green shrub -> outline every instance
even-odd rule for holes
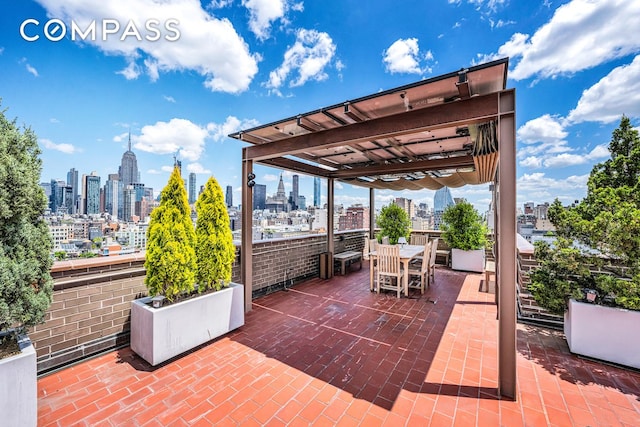
[[[35,134],[29,129],[19,129],[14,121],[7,120],[4,111],[0,111],[0,331],[15,327],[17,332],[21,332],[32,326],[42,322],[46,311],[51,304],[53,283],[50,275],[52,243],[48,228],[42,217],[47,205],[47,200],[43,190],[39,184],[41,169],[40,151]]]
[[[196,265],[195,246],[195,232],[191,218],[187,195],[183,180],[180,174],[180,169],[175,167],[167,184],[161,192],[161,198],[159,206],[152,211],[147,237],[147,246],[145,261],[146,274],[145,283],[151,296],[162,295],[171,302],[178,296],[194,291]]]
[[[473,205],[465,201],[450,206],[444,211],[441,225],[442,237],[449,247],[466,251],[482,249],[487,243],[487,229],[481,217],[473,206]]]
[[[197,275],[196,279],[199,285],[199,293],[208,289],[214,289],[218,290],[222,287],[228,286],[232,276],[232,266],[235,255],[235,248],[231,231],[229,218],[222,190],[215,178],[210,177],[196,203],[197,220],[196,229],[196,243]]]
[[[410,232],[410,220],[407,213],[399,206],[393,203],[383,207],[376,221],[380,231],[377,237],[379,242],[381,242],[383,236],[389,236],[389,244],[397,244],[399,238],[404,237],[408,239]]]

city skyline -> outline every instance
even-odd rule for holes
[[[3,70],[0,93],[7,116],[32,127],[42,148],[43,172],[41,181],[63,180],[72,167],[82,175],[96,171],[104,183],[130,142],[136,154],[142,183],[158,192],[165,186],[175,157],[184,164],[184,176],[194,172],[199,185],[213,174],[223,188],[233,186],[233,200],[240,200],[241,143],[227,138],[227,134],[260,124],[457,70],[500,57],[510,57],[507,87],[516,89],[517,115],[517,204],[551,201],[557,196],[565,205],[585,195],[587,177],[593,165],[608,158],[607,144],[623,113],[630,117],[636,128],[640,117],[640,41],[627,33],[640,25],[640,4],[630,0],[592,2],[585,0],[519,3],[476,0],[408,1],[399,6],[380,1],[359,8],[343,2],[316,3],[279,0],[244,2],[182,0],[180,9],[168,2],[158,3],[148,0],[131,0],[122,8],[119,2],[104,2],[99,9],[92,1],[29,0],[17,3],[4,0],[0,23],[0,66]],[[159,40],[120,38],[124,32],[101,39],[100,24],[108,20],[142,23],[151,17],[166,21],[174,18],[189,25],[178,25],[180,37],[170,42],[164,27]],[[491,198],[487,184],[451,189],[452,197],[469,199],[480,211],[486,211]],[[400,196],[433,205],[433,190],[396,192],[376,190],[376,208]],[[368,190],[337,182],[336,204],[368,204]],[[267,186],[267,195],[275,193],[281,171],[256,165],[256,182]],[[60,19],[69,32],[57,42],[49,40],[43,30],[50,19]],[[72,40],[72,21],[85,30],[93,19],[98,24],[96,39]],[[313,178],[300,174],[298,190],[309,202],[316,197]],[[286,195],[293,191],[292,174],[284,171]],[[358,28],[358,37],[344,28]],[[326,202],[326,182],[320,196]],[[424,25],[424,16],[430,16],[430,25]]]

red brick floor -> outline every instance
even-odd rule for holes
[[[640,373],[585,360],[570,354],[561,333],[518,324],[517,337],[518,399],[514,402],[497,397],[497,324],[493,295],[478,291],[483,275],[458,273],[439,267],[434,285],[424,294],[398,299],[392,294],[375,294],[368,291],[368,267],[328,281],[315,279],[256,300],[243,328],[154,369],[128,349],[118,350],[39,379],[39,426],[212,426],[282,426],[429,426],[640,426]]]

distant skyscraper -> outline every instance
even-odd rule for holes
[[[83,212],[86,214],[100,214],[100,178],[95,171],[88,175],[83,175],[83,188],[84,192],[83,196],[84,206]]]
[[[228,185],[226,187],[226,206],[229,207],[233,206],[233,191],[232,186]]]
[[[132,221],[132,217],[135,213],[135,202],[136,194],[133,185],[128,185],[124,187],[123,194],[123,221]]]
[[[129,134],[128,146],[128,150],[122,155],[121,165],[119,169],[119,173],[120,180],[124,186],[139,182],[140,180],[136,156],[131,150],[131,139]]]
[[[256,184],[253,188],[253,210],[264,210],[266,207],[266,185],[260,184]]]
[[[71,168],[67,174],[67,186],[72,188],[72,209],[69,213],[73,214],[77,213],[78,208],[77,203],[78,203],[78,199],[79,179],[78,172],[75,168]]]
[[[440,225],[442,218],[443,213],[447,207],[454,204],[449,188],[445,186],[435,192],[434,199],[434,229],[439,230]]]
[[[314,177],[314,206],[319,207],[321,202],[321,181],[319,177]]]
[[[115,218],[120,218],[121,214],[121,210],[122,202],[120,196],[122,193],[122,184],[119,180],[119,175],[114,173],[108,175],[108,179],[106,183],[104,188],[105,196],[105,211]]]
[[[196,202],[196,174],[192,172],[189,175],[189,182],[188,186],[189,186],[188,190],[189,198],[189,204],[192,204]]]
[[[298,201],[299,203],[299,176],[297,175],[293,175],[292,180],[292,208],[293,210],[297,210],[299,206]]]

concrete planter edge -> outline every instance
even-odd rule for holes
[[[132,301],[131,314],[131,347],[133,351],[153,366],[157,365],[244,325],[244,285],[235,283],[231,283],[228,287],[218,291],[202,295],[174,304],[155,309],[148,305],[151,297],[142,298]]]

